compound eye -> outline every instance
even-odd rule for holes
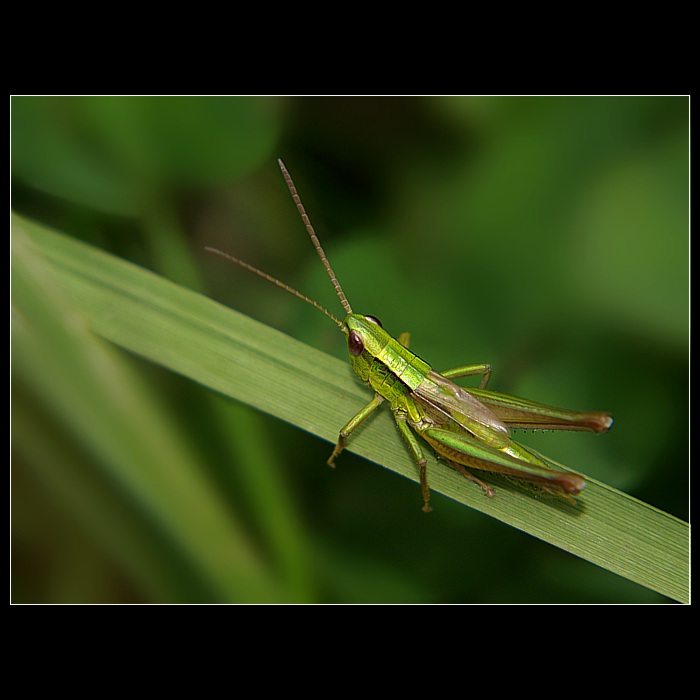
[[[364,343],[360,334],[357,331],[353,330],[349,332],[348,341],[348,348],[350,353],[354,356],[358,356],[362,354],[364,350]]]
[[[382,323],[375,317],[370,315],[366,315],[364,318],[369,321],[379,326],[380,327],[382,327]]]

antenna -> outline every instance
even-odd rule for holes
[[[334,273],[311,223],[295,187],[293,181],[281,159],[278,159],[278,163],[290,192],[313,244],[329,276],[344,309],[348,314],[352,313],[351,307],[343,291],[341,286]]]
[[[243,268],[276,285],[285,291],[310,304],[321,311],[337,324],[342,331],[345,327],[340,320],[324,307],[314,300],[274,277],[253,266],[246,262],[236,258],[220,250],[208,246],[203,248],[208,252],[218,256]]]
[[[350,305],[328,261],[324,251],[307,215],[293,182],[281,159],[277,159],[288,187],[314,246],[329,276],[344,309],[348,314],[353,313]],[[220,250],[206,246],[205,250],[241,267],[274,284],[280,288],[315,307],[331,319],[341,330],[346,331],[344,324],[334,315],[319,303],[283,282],[248,263]]]

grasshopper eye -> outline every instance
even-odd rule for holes
[[[353,330],[354,331],[350,331],[348,338],[348,348],[350,353],[354,356],[358,356],[362,354],[364,350],[364,343],[361,336],[358,332]]]
[[[381,328],[382,327],[382,323],[375,317],[370,315],[366,315],[364,318],[368,321],[377,325]]]

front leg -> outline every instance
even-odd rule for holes
[[[335,468],[335,460],[340,454],[345,446],[347,438],[367,417],[373,413],[384,400],[381,395],[375,394],[374,398],[343,427],[340,432],[338,442],[327,462],[328,465]]]

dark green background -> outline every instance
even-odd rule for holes
[[[677,516],[688,517],[688,99],[684,97],[287,97],[12,97],[11,106],[13,209],[207,294],[330,353],[345,357],[343,338],[323,315],[241,270],[203,254],[204,245],[217,246],[266,270],[342,314],[293,206],[275,161],[284,158],[354,310],[378,316],[390,332],[411,331],[413,348],[438,369],[487,360],[495,367],[490,387],[573,408],[611,410],[617,422],[609,435],[564,434],[524,435],[522,440],[556,459]],[[291,599],[306,602],[663,602],[664,598],[436,495],[432,515],[423,514],[418,486],[345,453],[334,472],[324,466],[332,446],[263,416],[240,414],[277,462],[305,543]],[[92,533],[92,523],[72,511],[25,456],[22,443],[14,439],[12,485],[13,602],[161,602]],[[208,417],[213,397],[190,382],[131,357],[155,394],[165,399],[173,420],[210,465],[209,475],[233,510],[249,523],[251,542],[275,565],[254,507],[223,446],[224,438]],[[66,443],[89,464],[92,456],[79,435],[67,433],[19,377],[13,377],[13,394],[32,408],[41,437]],[[183,577],[168,581],[167,601],[215,602],[205,578],[182,560]],[[143,513],[143,538],[167,549]]]

